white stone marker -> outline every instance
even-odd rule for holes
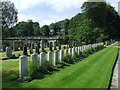
[[[52,58],[53,54],[52,51],[49,51],[48,54],[48,60],[52,66],[52,64],[53,56]]]
[[[40,65],[43,69],[45,67],[46,61],[46,53],[45,52],[41,52],[40,55]]]
[[[75,51],[78,55],[78,47],[75,47]]]
[[[20,56],[19,59],[19,76],[21,80],[23,77],[28,75],[28,57],[26,56]]]
[[[72,48],[69,48],[69,54],[73,53],[72,52]]]
[[[54,52],[54,65],[56,66],[58,63],[58,51],[56,49]]]
[[[63,61],[64,57],[64,50],[60,50],[60,62]]]
[[[32,54],[31,56],[31,60],[34,64],[34,69],[37,70],[38,68],[38,55],[36,54]]]
[[[72,50],[72,54],[74,57],[75,53],[75,47],[73,47]]]
[[[12,48],[10,47],[6,47],[6,57],[12,57]]]
[[[65,49],[65,55],[69,54],[68,53],[68,49]]]
[[[80,47],[78,47],[78,56],[80,53]]]

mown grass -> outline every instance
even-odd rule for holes
[[[112,47],[108,47],[95,53],[82,60],[78,61],[79,62],[72,64],[68,64],[71,66],[67,66],[64,68],[59,68],[58,71],[53,71],[51,75],[45,75],[43,79],[36,79],[28,83],[20,83],[10,80],[17,78],[18,76],[19,71],[18,70],[19,64],[18,66],[19,61],[18,59],[14,59],[5,61],[2,61],[2,67],[3,83],[2,81],[3,88],[107,88],[109,84],[111,74],[113,65],[115,61],[116,57],[118,53],[118,48]]]
[[[120,46],[120,41],[116,41],[115,43],[111,44],[111,46]]]

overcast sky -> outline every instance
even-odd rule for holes
[[[55,22],[62,20],[66,19],[64,18],[69,18],[69,19],[74,16],[78,13],[82,12],[81,11],[80,6],[81,8],[81,5],[87,0],[9,0],[12,1],[15,5],[15,6],[18,10],[18,22],[23,21],[28,21],[26,20],[31,19],[35,22],[39,22],[40,24],[40,26],[42,26],[46,24],[48,25]],[[106,3],[110,3],[118,12],[118,1],[120,0],[105,0],[108,2]]]

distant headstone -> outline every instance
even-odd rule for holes
[[[56,46],[56,42],[54,42],[54,50],[57,50]]]
[[[77,48],[76,46],[75,51],[78,55],[78,47]]]
[[[23,50],[23,43],[24,42],[20,41],[20,45],[18,46],[20,46],[20,50]]]
[[[44,42],[45,41],[41,40],[41,52],[45,52],[44,47]]]
[[[66,48],[64,45],[63,49],[65,50]]]
[[[54,65],[56,66],[58,63],[58,51],[56,49],[54,52]]]
[[[53,55],[52,51],[48,51],[48,60],[52,66]]]
[[[69,54],[72,54],[72,48],[69,48]]]
[[[64,50],[60,50],[60,62],[63,61],[64,57]]]
[[[69,54],[68,53],[68,49],[65,49],[65,55]]]
[[[27,46],[25,46],[27,45],[23,46],[23,55],[28,55],[27,50]]]
[[[18,51],[19,43],[19,42],[15,40],[13,43],[13,49],[14,51]]]
[[[30,54],[33,54],[33,49],[29,49]]]
[[[34,48],[34,43],[32,41],[31,46],[33,50]]]
[[[57,45],[59,46],[59,50],[61,50],[61,44]]]
[[[28,57],[26,56],[20,56],[19,59],[19,75],[20,79],[23,79],[23,77],[28,75]]]
[[[6,57],[12,57],[12,48],[10,47],[6,47]]]
[[[31,49],[31,43],[29,43],[29,49]]]
[[[75,47],[73,47],[72,50],[72,54],[74,57],[75,53]]]
[[[49,50],[52,51],[52,42],[50,42],[49,46]]]
[[[38,45],[36,43],[36,45],[35,49],[37,54],[40,54]]]

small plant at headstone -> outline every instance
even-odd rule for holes
[[[71,54],[67,54],[64,58],[64,60],[63,58],[64,62],[69,63],[73,61],[74,60]]]
[[[79,56],[77,52],[74,53],[76,54],[72,57],[77,60],[79,59]]]
[[[28,76],[25,76],[23,79],[24,82],[28,82],[32,81],[32,77]]]
[[[35,72],[34,65],[34,60],[33,62],[29,61],[28,64],[28,71],[30,76],[33,76]]]
[[[50,72],[56,70],[56,67],[55,69],[47,59],[46,61],[46,65],[45,65],[48,71],[49,70]]]

